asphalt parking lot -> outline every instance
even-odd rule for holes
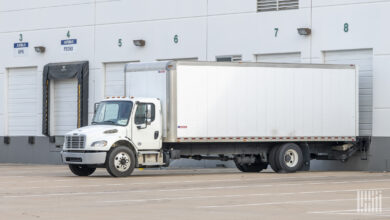
[[[136,170],[130,178],[111,178],[103,168],[99,170],[91,177],[77,177],[72,175],[66,166],[10,165],[0,165],[0,219],[145,219],[329,219],[390,219],[390,173],[344,172],[303,172],[291,174],[277,174],[272,172],[252,173],[242,173],[235,169],[226,168],[216,169]],[[357,212],[357,190],[376,190],[381,194],[382,210],[361,213]]]

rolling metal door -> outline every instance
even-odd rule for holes
[[[72,130],[77,128],[77,78],[72,78],[68,79],[53,81],[54,89],[54,135],[63,135],[68,132]]]
[[[300,53],[277,53],[275,54],[262,54],[256,55],[256,62],[269,62],[288,63],[301,63],[301,57]]]
[[[7,102],[8,116],[8,136],[23,136],[36,135],[37,133],[38,118],[37,111],[37,68],[13,68],[9,69],[8,76],[8,98]]]
[[[125,94],[125,87],[124,89],[125,81],[124,68],[126,63],[129,63],[127,62],[118,62],[116,63],[109,63],[105,64],[105,92],[104,96],[110,96],[108,97],[115,96],[124,96]]]
[[[373,53],[371,49],[364,49],[362,50],[352,50],[332,51],[328,51],[324,52],[325,63],[332,64],[353,64],[358,65],[359,69],[359,121],[360,119],[359,128],[359,132],[360,136],[370,136],[372,133],[372,107],[373,103],[372,94],[373,81],[372,66],[372,55]]]

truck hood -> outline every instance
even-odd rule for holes
[[[103,132],[115,129],[119,131],[115,134],[120,134],[126,130],[125,127],[110,125],[91,125],[89,126],[88,126],[80,128],[73,130],[70,132],[66,133],[66,135],[77,135],[81,134],[86,135],[97,135],[95,134],[103,135]]]

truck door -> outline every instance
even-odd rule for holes
[[[136,102],[136,108],[135,113],[133,117],[132,124],[132,140],[139,150],[157,150],[161,148],[162,142],[162,121],[161,106],[159,102]]]

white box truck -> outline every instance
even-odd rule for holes
[[[95,105],[95,113],[91,125],[74,130],[66,134],[62,154],[63,161],[68,164],[73,173],[80,176],[90,175],[99,167],[105,168],[114,177],[129,176],[135,168],[168,166],[171,160],[182,158],[203,159],[234,160],[238,169],[244,172],[258,172],[270,166],[277,172],[294,172],[300,170],[309,170],[310,159],[345,160],[368,144],[369,137],[359,137],[359,98],[358,68],[352,65],[292,64],[270,63],[238,63],[169,61],[171,62],[130,63],[125,66],[125,97],[108,97]]]

